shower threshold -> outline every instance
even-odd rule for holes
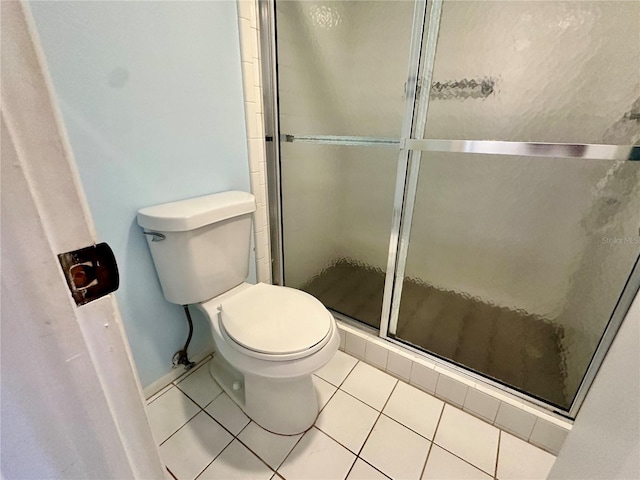
[[[441,289],[417,279],[404,279],[397,332],[392,338],[464,367],[491,379],[525,392],[562,408],[568,408],[570,401],[566,392],[564,359],[562,345],[563,330],[540,316],[488,303],[470,295]],[[380,325],[385,276],[381,270],[346,259],[339,259],[300,288],[317,298],[330,309],[377,329]]]

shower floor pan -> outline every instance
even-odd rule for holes
[[[404,283],[397,331],[394,338],[464,366],[472,370],[564,408],[569,404],[565,390],[565,373],[561,342],[563,330],[539,316],[487,303],[475,297],[440,289],[416,279],[406,279]],[[384,273],[380,270],[341,259],[300,288],[316,297],[329,308],[379,329],[384,285]]]

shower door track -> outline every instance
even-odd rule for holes
[[[426,122],[442,0],[434,0],[427,5],[426,0],[416,0],[404,115],[401,138],[327,135],[295,135],[278,131],[277,64],[275,9],[274,0],[259,0],[260,38],[262,51],[263,89],[268,186],[273,282],[284,286],[284,258],[279,142],[362,147],[380,147],[395,148],[399,151],[397,176],[380,328],[376,334],[385,340],[438,362],[472,379],[492,386],[563,417],[575,418],[591,384],[640,286],[640,256],[636,262],[613,311],[569,409],[564,409],[517,388],[475,372],[450,360],[392,338],[397,326],[400,299],[418,176],[422,152],[441,152],[548,158],[568,158],[589,160],[640,161],[640,145],[573,144],[540,142],[440,139],[422,139]],[[337,317],[364,328],[358,320],[338,313]],[[424,23],[427,16],[427,6],[430,6],[428,31],[425,39]],[[418,78],[424,86],[418,95]]]

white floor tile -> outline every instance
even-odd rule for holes
[[[302,435],[287,436],[274,434],[263,429],[252,421],[240,434],[238,438],[272,468],[276,470],[293,448]]]
[[[342,391],[338,390],[320,414],[316,422],[316,427],[355,453],[358,454],[378,417],[379,412],[360,401]]]
[[[283,477],[290,480],[299,479],[312,479],[316,480],[323,479],[331,480],[344,479],[355,461],[355,455],[345,448],[314,427],[305,433],[303,437],[290,454],[278,471]]]
[[[555,461],[554,456],[505,432],[501,432],[500,447],[497,472],[497,478],[502,480],[521,479],[546,479]]]
[[[193,480],[211,462],[234,438],[218,424],[202,411],[190,421],[163,444],[160,448],[160,455],[164,463],[179,480]]]
[[[177,386],[202,408],[204,408],[220,394],[222,393],[221,387],[214,381],[209,372],[209,363],[207,362],[192,373],[180,381]]]
[[[390,477],[396,479],[419,479],[427,456],[430,442],[426,439],[384,415],[381,415],[365,444],[360,457]]]
[[[483,421],[449,405],[445,405],[441,420],[437,430],[434,442],[489,474],[494,475],[496,461],[499,430]]]
[[[236,439],[206,468],[198,480],[268,480],[272,477],[274,472],[269,468],[249,450]]]
[[[248,424],[250,420],[245,414],[225,392],[217,397],[214,401],[209,404],[205,410],[209,414],[234,435],[236,435]]]
[[[340,385],[355,366],[358,361],[357,359],[341,351],[337,351],[334,357],[326,365],[316,372],[316,375],[336,386],[340,386]]]
[[[352,469],[347,477],[347,480],[385,480],[389,478],[383,474],[370,465],[358,457]]]
[[[433,439],[437,424],[444,406],[444,402],[420,390],[403,382],[399,382],[392,394],[383,411],[383,413],[423,436],[429,439]]]
[[[493,478],[479,469],[434,444],[429,455],[423,475],[421,480],[489,480]]]
[[[394,377],[360,361],[349,375],[340,388],[376,409],[381,410],[389,397],[397,381]]]
[[[200,411],[199,407],[194,403],[176,387],[171,387],[168,391],[149,404],[147,407],[147,414],[151,427],[154,438],[158,445],[164,441],[195,415]]]
[[[318,400],[320,410],[324,407],[336,391],[337,387],[317,376],[313,375],[312,377],[316,393]]]

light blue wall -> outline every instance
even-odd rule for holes
[[[164,301],[144,237],[135,221],[136,211],[142,207],[230,189],[250,190],[247,156],[236,5],[235,1],[181,2],[62,2],[34,2],[30,4],[81,178],[100,240],[105,241],[113,248],[120,268],[121,286],[116,295],[142,384],[148,386],[171,369],[171,356],[184,345],[188,331],[182,308]],[[196,353],[212,348],[208,326],[202,317],[196,316],[193,342],[189,352]]]

